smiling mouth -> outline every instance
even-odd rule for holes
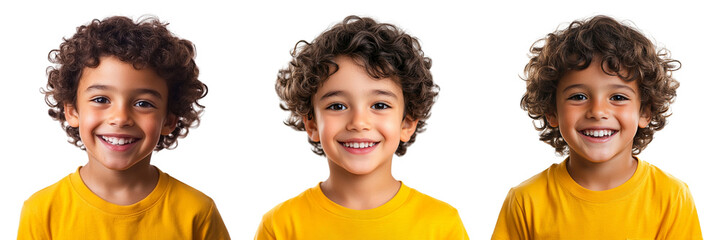
[[[609,137],[617,133],[619,131],[617,130],[603,129],[605,130],[584,130],[578,131],[585,136],[596,138],[602,138]]]
[[[349,148],[360,149],[367,148],[375,146],[378,142],[341,142],[341,144],[345,147]]]
[[[139,139],[137,138],[124,138],[114,137],[100,136],[100,138],[104,140],[106,142],[112,145],[121,146],[133,143]]]

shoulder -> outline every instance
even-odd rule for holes
[[[203,239],[230,239],[229,235],[218,209],[214,202],[211,198],[200,191],[164,173],[168,177],[168,181],[166,190],[167,192],[164,200],[165,204],[157,204],[163,207],[162,211],[168,212],[172,212],[172,217],[174,221],[183,221],[192,219],[193,223],[193,230],[195,237],[202,236]]]
[[[293,226],[295,220],[303,222],[303,221],[308,219],[308,216],[312,216],[313,206],[310,199],[310,195],[313,188],[309,188],[300,194],[277,205],[263,215],[260,225],[258,227],[256,234],[256,239],[275,239],[275,236],[284,232],[282,231],[287,231],[288,226]]]
[[[55,213],[64,211],[65,207],[73,202],[72,196],[74,195],[71,183],[69,177],[65,177],[59,181],[35,193],[24,202],[21,212],[20,221],[18,231],[18,239],[23,238],[47,239],[50,238],[49,233],[48,224],[54,212]]]
[[[408,201],[406,205],[411,207],[416,208],[420,211],[425,215],[435,215],[432,217],[449,218],[455,218],[458,216],[458,212],[456,208],[447,203],[442,201],[420,192],[415,189],[410,188],[411,194]]]
[[[666,239],[702,239],[701,231],[696,207],[687,184],[675,177],[661,170],[657,167],[649,163],[645,163],[648,167],[648,172],[645,187],[641,192],[647,195],[641,197],[648,198],[653,198],[663,213],[663,220],[659,232]]]
[[[405,216],[418,226],[427,226],[425,228],[430,231],[437,235],[434,239],[469,239],[457,209],[447,203],[422,193],[414,189],[410,188],[411,192],[408,202],[406,204],[407,210],[402,212],[411,211],[412,213]]]
[[[519,198],[529,198],[532,196],[546,195],[545,192],[548,191],[549,185],[553,183],[554,177],[554,171],[556,171],[556,168],[560,167],[558,163],[550,165],[550,167],[527,179],[516,186],[510,189],[508,197]]]
[[[263,219],[264,223],[288,217],[300,211],[309,211],[311,208],[311,204],[310,195],[313,188],[309,188],[298,195],[283,202],[277,205],[266,213],[264,214]]]
[[[648,172],[647,180],[649,183],[647,186],[653,187],[654,193],[659,193],[663,195],[668,195],[677,196],[679,193],[683,195],[689,194],[689,189],[687,184],[681,180],[677,178],[655,166],[649,163],[645,162],[648,166],[647,170]]]
[[[200,212],[211,211],[215,208],[215,204],[211,198],[202,192],[168,175],[168,179],[167,198],[177,206],[187,210],[195,209],[195,211],[202,211]]]
[[[43,189],[38,191],[32,195],[24,202],[23,211],[34,209],[46,209],[58,204],[62,205],[62,201],[67,200],[72,194],[72,186],[69,179],[69,176],[63,178],[57,182]]]

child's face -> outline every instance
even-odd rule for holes
[[[556,93],[556,102],[557,114],[547,116],[550,126],[559,127],[562,136],[569,146],[571,158],[577,158],[596,163],[605,162],[612,159],[631,158],[634,137],[638,127],[646,127],[651,120],[641,111],[640,96],[637,81],[626,82],[617,76],[612,76],[604,73],[598,59],[594,59],[587,69],[576,71],[571,71],[567,73],[560,79]]]
[[[399,85],[390,78],[376,79],[369,76],[363,66],[359,65],[351,58],[344,56],[338,56],[335,60],[338,65],[339,69],[324,82],[314,95],[312,99],[315,114],[313,119],[304,121],[309,137],[314,141],[319,141],[331,165],[331,169],[339,167],[352,174],[359,175],[365,175],[371,173],[380,168],[390,168],[391,159],[401,141],[408,141],[414,132],[417,122],[404,118],[404,103],[403,92]]]
[[[84,68],[77,87],[76,105],[65,104],[65,115],[70,126],[78,127],[80,136],[88,154],[90,164],[98,163],[108,169],[115,170],[125,170],[142,161],[149,162],[151,154],[159,140],[161,134],[165,135],[171,133],[177,120],[167,114],[168,89],[165,80],[161,78],[151,69],[135,70],[131,64],[123,62],[115,57],[101,57],[99,65],[95,68]]]

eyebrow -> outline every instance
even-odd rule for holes
[[[398,96],[392,92],[383,90],[374,90],[373,93],[375,95],[382,95],[398,99]]]
[[[346,95],[341,91],[330,91],[321,96],[319,100],[321,100],[332,97],[337,96],[341,96]]]
[[[144,88],[138,88],[140,89],[135,89],[134,88],[133,93],[140,94],[149,94],[161,99],[162,99],[162,95],[157,91],[152,89]],[[112,87],[107,85],[91,85],[84,90],[87,91],[102,91],[100,90],[108,91],[116,89]]]
[[[632,88],[626,85],[620,84],[615,84],[611,85],[612,90],[613,89],[621,89],[621,88],[630,90],[631,91],[635,94],[636,94],[636,91]],[[565,92],[573,88],[581,88],[585,89],[589,88],[582,84],[573,84],[563,89],[563,92]]]
[[[395,93],[388,91],[377,89],[372,91],[373,96],[374,95],[381,95],[390,97],[395,98],[397,99],[398,97]],[[345,92],[341,91],[330,91],[321,96],[319,100],[321,100],[332,97],[337,96],[342,96],[346,95]]]

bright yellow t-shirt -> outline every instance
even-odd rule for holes
[[[212,199],[195,189],[158,170],[160,174],[157,186],[146,198],[134,204],[125,206],[109,203],[96,195],[83,183],[78,170],[54,184],[37,192],[24,202],[18,234],[18,239],[71,239],[75,240],[86,239],[92,240],[113,239],[230,239],[222,219]]]
[[[515,239],[601,239],[605,240],[622,239],[702,239],[697,212],[689,190],[686,184],[645,161],[638,160],[638,166],[633,176],[626,182],[615,188],[602,191],[593,191],[582,187],[573,180],[566,169],[567,160],[560,164],[554,164],[546,170],[536,175],[510,190],[500,212],[492,239],[496,240]]]
[[[278,205],[263,216],[262,222],[257,231],[255,239],[276,239],[281,240],[292,239],[327,240],[342,239],[346,240],[359,239],[367,240],[398,239],[469,239],[456,209],[448,204],[430,197],[402,184],[400,190],[390,201],[379,207],[367,210],[355,210],[343,207],[333,202],[324,195],[318,185],[285,202]]]

